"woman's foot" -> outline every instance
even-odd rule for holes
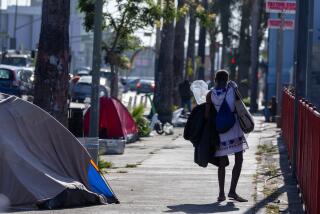
[[[235,193],[230,193],[229,192],[228,197],[239,202],[248,202],[248,200],[241,197]]]
[[[219,194],[219,197],[217,199],[218,202],[221,202],[226,200],[225,194]]]

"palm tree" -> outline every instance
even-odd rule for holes
[[[247,97],[248,96],[249,86],[249,75],[251,51],[250,46],[250,37],[249,33],[250,27],[250,20],[251,16],[250,12],[252,7],[251,6],[251,0],[242,0],[241,9],[241,21],[240,30],[239,37],[240,35],[239,48],[239,55],[238,64],[239,68],[238,70],[237,81],[239,85],[239,90],[243,97]]]
[[[188,41],[187,56],[186,61],[187,59],[186,67],[186,71],[192,69],[192,72],[194,72],[195,64],[195,40],[196,22],[196,12],[195,8],[196,3],[190,6],[189,17],[189,28]],[[190,74],[191,73],[186,72],[186,75],[190,81],[191,79],[192,81],[194,73]]]
[[[227,59],[226,61],[227,53],[227,48],[228,48],[230,44],[229,33],[229,24],[231,16],[231,8],[232,0],[219,0],[218,5],[219,5],[220,13],[220,20],[221,32],[223,37],[222,48],[222,59],[221,57],[222,62],[221,63],[223,69],[227,64]]]
[[[173,63],[174,41],[174,33],[175,35],[174,23],[170,20],[164,20],[163,26],[161,34],[161,41],[159,55],[157,73],[155,76],[155,81],[156,85],[155,90],[154,101],[157,111],[159,115],[159,118],[163,123],[172,121],[172,115],[173,99],[172,101],[173,93]],[[173,0],[165,0],[165,4],[169,7],[175,4]]]
[[[44,0],[42,7],[42,18],[41,29],[35,75],[35,90],[34,103],[43,109],[48,112],[64,125],[67,126],[67,107],[69,68],[69,28],[70,6],[70,0]]]
[[[204,80],[205,78],[205,66],[204,68],[205,62],[205,54],[206,42],[206,38],[207,30],[205,25],[201,25],[199,35],[198,56],[200,60],[200,64],[201,63],[199,67],[197,78],[200,79]],[[202,3],[203,8],[204,6],[205,11],[209,10],[208,9],[208,2],[207,0],[203,0]]]
[[[258,108],[257,100],[258,96],[258,80],[257,73],[258,75],[259,55],[259,34],[260,16],[261,0],[253,0],[252,6],[251,25],[252,32],[251,39],[251,79],[250,84],[251,88],[250,107],[250,111],[252,112],[256,112]]]
[[[180,102],[179,95],[178,85],[183,79],[184,73],[183,75],[184,69],[184,60],[185,50],[184,46],[186,30],[185,29],[185,16],[183,16],[178,19],[176,23],[175,30],[174,47],[173,66],[174,82],[177,84],[174,84],[174,88],[173,99],[175,105],[179,106]],[[185,0],[178,0],[178,9],[182,8],[185,4]]]

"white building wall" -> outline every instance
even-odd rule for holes
[[[70,38],[69,43],[72,56],[71,67],[71,71],[76,68],[82,66],[91,66],[92,58],[92,43],[93,37],[87,33],[85,31],[82,24],[83,20],[83,16],[78,12],[78,0],[70,0],[70,17],[69,34]],[[17,32],[16,36],[17,46],[16,44],[17,49],[23,48],[25,50],[33,50],[37,48],[39,40],[41,28],[41,0],[35,0],[31,2],[33,6],[18,6]],[[10,38],[12,38],[14,34],[14,22],[15,6],[10,6],[5,10],[1,10],[0,25],[1,27],[0,32],[7,32]],[[2,36],[0,39],[0,49],[2,45],[6,48],[10,48],[10,39]]]

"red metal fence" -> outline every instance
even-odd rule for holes
[[[313,105],[304,100],[302,98],[299,102],[298,114],[299,121],[298,140],[296,152],[297,179],[302,195],[303,200],[305,204],[307,213],[314,214],[320,213],[320,114]],[[294,104],[295,96],[287,89],[283,91],[282,125],[282,129],[283,137],[288,149],[289,157],[292,160],[291,153],[294,141]]]

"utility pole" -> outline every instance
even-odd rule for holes
[[[15,16],[14,20],[13,33],[13,38],[12,38],[10,46],[12,46],[9,48],[14,49],[16,49],[16,30],[17,26],[18,10],[18,0],[16,0],[15,9],[14,18]]]
[[[285,13],[283,12],[279,14],[281,22],[280,27],[278,30],[277,39],[277,47],[276,58],[277,62],[276,67],[276,86],[277,106],[277,120],[276,120],[278,128],[280,125],[281,118],[282,100],[282,79],[283,59],[283,34],[285,22],[285,17],[284,19]]]
[[[307,58],[307,52],[306,43],[308,36],[308,8],[310,0],[297,0],[296,23],[295,36],[294,71],[295,96],[294,109],[294,141],[292,149],[292,159],[291,163],[292,167],[292,176],[296,179],[296,163],[298,139],[299,123],[299,119],[298,115],[299,111],[299,99],[304,96],[305,88],[305,73]]]
[[[92,73],[92,86],[91,103],[90,118],[90,122],[89,137],[98,139],[99,137],[99,94],[100,78],[101,56],[101,51],[102,29],[102,24],[103,0],[96,0],[95,3],[94,32],[93,50]],[[98,159],[99,158],[95,157],[92,158],[98,158],[94,161],[96,161],[97,163]]]

